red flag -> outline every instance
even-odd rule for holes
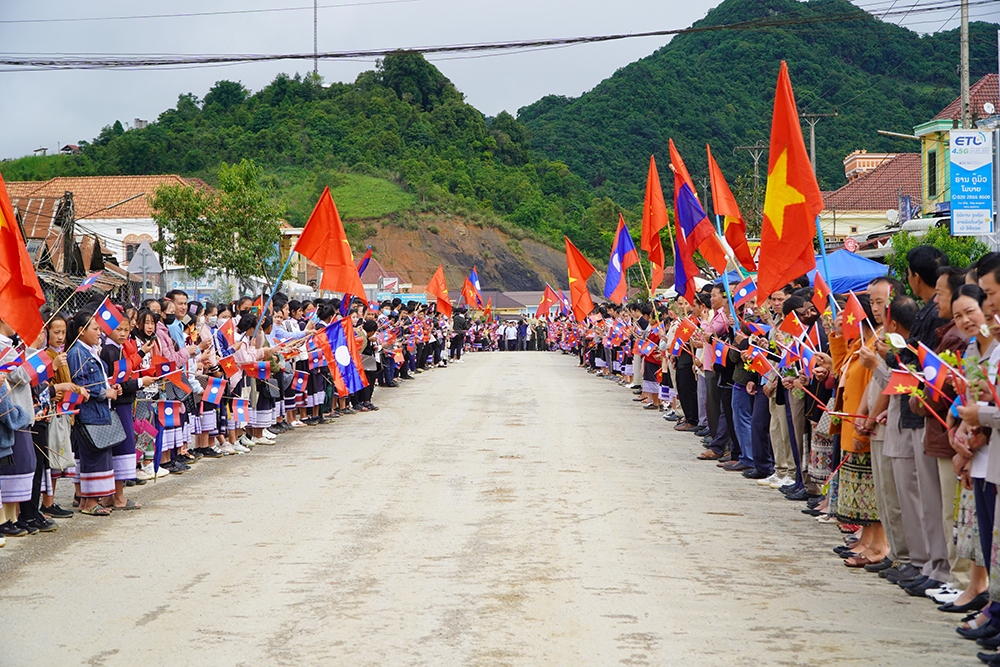
[[[235,348],[235,326],[232,318],[227,318],[219,328],[219,330],[227,341],[229,348]]]
[[[487,300],[486,306],[483,314],[487,321],[490,321],[492,316],[492,295]]]
[[[452,312],[452,307],[449,298],[443,270],[443,265],[439,265],[437,270],[432,277],[427,286],[427,293],[437,297],[436,309],[445,315],[450,317]]]
[[[235,360],[234,355],[230,355],[219,360],[219,365],[225,375],[229,378],[233,377],[241,369]]]
[[[686,344],[699,328],[699,324],[689,317],[681,321],[676,331],[676,338],[681,340]]]
[[[538,318],[548,315],[552,307],[559,303],[559,296],[547,283],[543,294],[542,299],[536,310],[535,317]]]
[[[578,322],[582,322],[593,309],[594,305],[586,283],[588,279],[596,270],[568,238],[564,236],[565,242],[568,274],[570,293],[573,315]]]
[[[866,318],[866,314],[862,305],[854,293],[850,292],[846,305],[842,314],[841,327],[844,338],[851,340],[860,336],[862,323]]]
[[[885,395],[891,395],[910,394],[919,387],[920,382],[909,372],[905,370],[893,370],[888,383],[882,394]]]
[[[794,337],[800,336],[807,331],[800,321],[794,311],[793,311],[783,318],[778,330],[789,334]]]
[[[293,250],[311,260],[324,271],[319,289],[364,296],[365,291],[352,255],[349,243],[341,220],[327,186],[322,194]]]
[[[185,380],[183,377],[183,369],[179,369],[163,376],[163,379],[167,380],[173,384],[185,393],[191,393],[192,389],[190,385]]]
[[[647,179],[645,198],[643,208],[642,226],[640,248],[648,253],[648,258],[651,264],[650,288],[655,290],[663,280],[665,257],[659,232],[668,224],[668,217],[655,159],[651,155]]]
[[[827,285],[820,272],[817,270],[814,276],[814,294],[811,300],[819,313],[823,313],[830,310],[829,298],[831,291]]]
[[[746,226],[738,205],[719,167],[711,154],[710,146],[706,145],[714,213],[723,220],[725,238],[732,249],[736,258],[747,271],[755,272],[757,268],[746,237]]]
[[[40,308],[46,301],[16,220],[4,181],[0,176],[0,317],[29,345],[37,338],[43,327]]]
[[[794,279],[807,273],[815,267],[813,240],[816,235],[816,218],[823,207],[823,200],[804,144],[799,117],[786,63],[782,60],[777,84],[770,142],[767,186],[763,214],[758,281],[758,303],[763,303],[770,295]]]
[[[751,359],[749,365],[750,369],[759,374],[764,375],[773,370],[773,366],[769,360],[768,360],[766,352],[754,346],[751,346]]]

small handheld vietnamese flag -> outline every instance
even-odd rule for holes
[[[732,294],[734,300],[735,306],[739,307],[752,300],[756,297],[757,289],[756,282],[750,277],[748,277],[737,285]]]
[[[63,400],[56,405],[56,414],[61,415],[75,414],[79,411],[77,409],[84,401],[84,397],[79,393],[72,391],[66,391],[63,397]]]
[[[905,370],[893,370],[886,386],[882,393],[884,395],[900,395],[904,394],[909,395],[919,387],[919,381],[909,372]]]
[[[39,351],[27,359],[22,366],[29,376],[31,386],[36,386],[49,380],[53,373],[52,362],[50,358],[43,351]]]
[[[232,318],[227,318],[219,328],[220,331],[227,342],[229,348],[235,348],[235,338],[236,334],[235,330],[235,326]]]
[[[755,346],[751,346],[751,360],[749,364],[750,368],[762,376],[774,370],[773,366],[768,359],[765,351]]]
[[[243,399],[233,398],[231,405],[231,410],[237,422],[244,423],[248,421],[249,399]]]
[[[124,319],[124,314],[106,297],[100,305],[95,313],[94,318],[104,333],[109,336],[117,329]]]
[[[806,328],[802,324],[795,312],[793,311],[784,317],[778,328],[778,330],[789,334],[794,337],[800,336],[806,332]]]
[[[177,370],[167,374],[161,378],[168,381],[185,393],[191,393],[192,389],[190,385],[185,380],[183,376],[183,369],[177,369]]]
[[[234,355],[230,355],[219,360],[219,365],[221,369],[228,378],[232,377],[241,369],[235,360]]]
[[[128,358],[123,358],[114,362],[110,371],[110,381],[114,384],[120,384],[128,380],[132,370]]]
[[[724,367],[727,365],[727,360],[728,356],[727,351],[729,346],[723,341],[717,340],[714,344],[714,353],[715,363]]]
[[[271,378],[271,368],[269,362],[256,362],[252,363],[242,364],[240,366],[243,372],[252,377],[265,380]]]
[[[297,371],[294,377],[292,387],[295,392],[301,392],[305,390],[307,384],[308,378],[308,374],[301,371]]]
[[[697,331],[699,327],[697,323],[689,318],[686,318],[681,321],[675,335],[685,343],[689,341],[693,334]]]
[[[814,293],[811,301],[814,305],[819,313],[823,313],[830,310],[829,296],[832,293],[819,271],[817,270],[814,277]]]
[[[159,421],[163,428],[175,428],[181,425],[181,409],[182,403],[178,401],[161,401],[157,403],[157,416]]]
[[[843,311],[841,324],[844,338],[851,340],[861,336],[862,324],[866,318],[864,308],[855,294],[850,291],[848,299]]]
[[[208,382],[203,395],[202,401],[218,405],[220,406],[225,386],[225,381],[220,378],[209,378]]]
[[[95,284],[101,275],[100,271],[90,275],[76,288],[75,292],[82,292],[86,291]]]

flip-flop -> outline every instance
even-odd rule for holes
[[[122,507],[114,507],[115,510],[123,511],[138,510],[142,508],[142,505],[137,503],[130,499],[128,499],[126,505]]]
[[[92,507],[85,510],[81,510],[81,514],[92,516],[110,516],[112,512],[107,508],[98,505]]]

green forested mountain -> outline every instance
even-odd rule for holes
[[[800,111],[810,113],[839,113],[840,117],[821,120],[817,126],[817,171],[822,189],[832,189],[845,183],[842,159],[853,150],[915,151],[917,142],[879,137],[877,129],[911,133],[914,125],[928,120],[959,94],[959,37],[956,31],[924,36],[879,20],[844,0],[725,0],[694,27],[718,26],[751,20],[828,17],[854,12],[858,19],[746,30],[681,34],[653,54],[627,66],[578,99],[550,96],[520,110],[517,117],[533,132],[533,150],[549,159],[562,161],[594,187],[596,193],[631,207],[642,195],[649,155],[655,153],[663,173],[667,163],[667,139],[673,138],[695,178],[706,175],[705,144],[711,142],[714,154],[730,179],[753,168],[748,152],[733,153],[734,147],[768,140],[776,79],[780,60],[787,60]],[[987,72],[997,72],[997,25],[975,22],[971,28],[971,60],[973,81]]]

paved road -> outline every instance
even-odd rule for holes
[[[695,458],[694,438],[674,434],[657,415],[636,410],[630,392],[578,370],[572,357],[543,353],[475,354],[463,364],[425,374],[404,388],[379,392],[383,410],[283,437],[279,445],[244,456],[199,463],[191,473],[146,486],[136,495],[147,508],[102,519],[74,516],[55,534],[12,540],[0,553],[0,664],[5,665],[644,665],[975,665],[971,644],[953,634],[954,619],[868,575],[846,570],[831,553],[837,531],[803,516],[797,505]]]

